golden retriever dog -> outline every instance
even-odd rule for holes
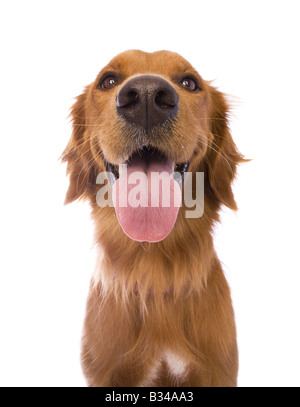
[[[90,286],[82,342],[82,366],[88,385],[94,387],[118,386],[123,387],[151,386],[172,387],[232,387],[237,385],[238,355],[234,315],[229,288],[214,248],[212,234],[214,225],[219,219],[218,213],[221,205],[237,210],[232,187],[238,164],[244,161],[231,136],[228,123],[229,107],[224,95],[201,77],[189,62],[176,53],[165,51],[150,53],[132,50],[114,57],[77,99],[71,110],[73,129],[71,138],[61,157],[66,164],[70,180],[65,203],[83,199],[89,201],[95,228],[95,242],[99,256]],[[191,175],[190,190],[196,206],[197,187],[196,174],[202,174],[204,205],[195,217],[183,198],[187,174]],[[148,183],[154,174],[159,174],[159,188],[153,192]],[[167,192],[173,198],[164,205],[162,195]],[[126,193],[131,196],[133,204],[127,200]]]

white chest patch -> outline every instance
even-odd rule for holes
[[[175,377],[179,379],[179,378],[183,378],[188,371],[188,364],[185,360],[180,357],[175,353],[167,350],[163,352],[160,358],[154,363],[148,373],[147,377],[144,381],[138,385],[142,387],[145,387],[153,385],[154,380],[157,379],[161,366],[162,360],[166,363],[170,374]]]
[[[164,352],[163,358],[166,362],[168,367],[171,374],[175,376],[183,376],[187,371],[187,369],[188,365],[186,361],[174,353],[168,350]]]

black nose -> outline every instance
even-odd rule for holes
[[[165,80],[156,76],[138,76],[128,81],[120,90],[116,100],[118,113],[128,121],[141,126],[147,130],[159,124],[161,124],[171,117],[176,115],[178,111],[178,95],[173,87]]]

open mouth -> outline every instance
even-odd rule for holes
[[[181,186],[185,173],[188,169],[189,163],[176,164],[171,160],[162,152],[155,148],[145,147],[135,152],[120,167],[106,162],[106,169],[109,180],[112,186],[113,203],[119,223],[125,234],[133,240],[141,242],[158,242],[162,240],[170,234],[175,224],[181,203],[182,194],[181,191]]]
[[[175,178],[180,184],[184,179],[184,175],[188,170],[190,162],[179,163],[175,163],[170,160],[165,154],[156,148],[150,147],[144,147],[136,151],[123,163],[129,168],[138,164],[144,170],[154,165],[154,167],[159,173],[159,169],[166,170],[166,164],[167,166],[167,170],[170,174],[175,172]],[[106,171],[110,174],[109,181],[113,184],[115,180],[119,179],[119,166],[105,161]]]

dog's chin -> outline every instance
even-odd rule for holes
[[[119,165],[113,164],[106,160],[105,162],[108,178],[112,186],[113,196],[113,201],[118,221],[125,234],[133,240],[140,242],[146,241],[151,243],[158,242],[166,238],[173,230],[181,204],[181,186],[186,172],[189,166],[189,162],[180,163],[176,163],[166,154],[157,148],[149,146],[144,146],[132,152],[128,158]]]

